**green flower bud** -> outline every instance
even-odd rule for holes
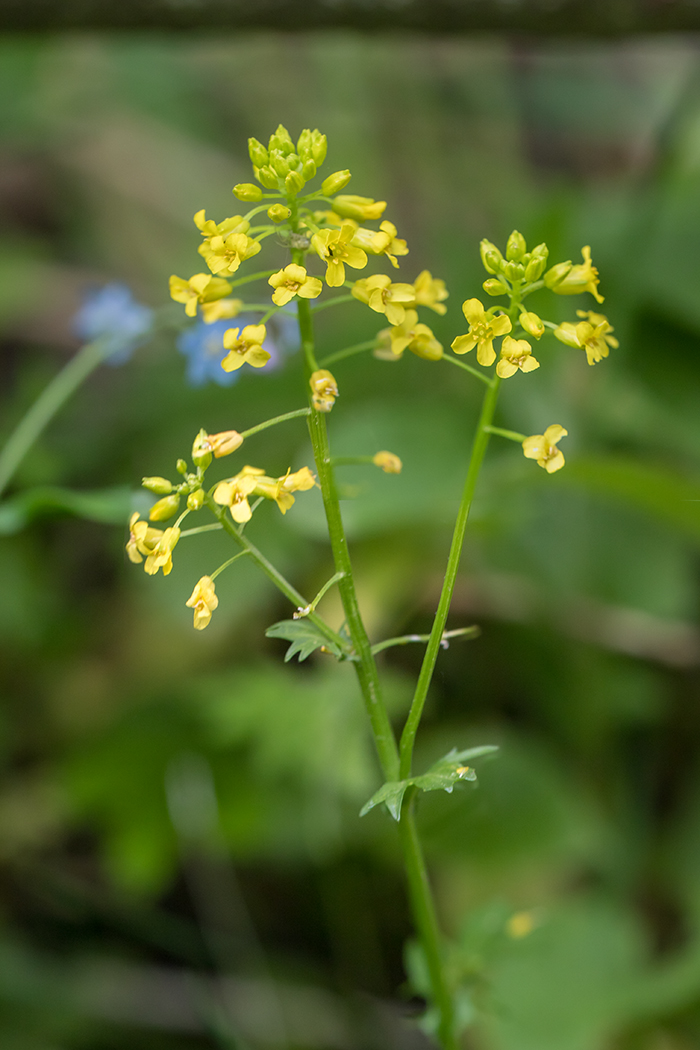
[[[483,266],[489,273],[496,274],[502,270],[504,262],[502,254],[494,244],[486,239],[483,239],[480,244],[480,252]]]
[[[544,271],[548,256],[548,249],[546,244],[542,243],[535,248],[531,254],[530,260],[527,264],[525,270],[525,277],[526,281],[531,282],[538,280]]]
[[[248,139],[248,147],[250,158],[254,166],[259,168],[268,164],[268,151],[262,143],[252,137]]]
[[[508,261],[505,266],[505,276],[512,282],[521,281],[524,276],[525,270],[523,266],[520,262]]]
[[[312,143],[312,134],[310,129],[304,129],[299,136],[297,143],[297,151],[300,156],[311,151]]]
[[[142,480],[142,486],[156,495],[166,495],[172,492],[173,486],[171,482],[164,478],[159,476],[145,477]]]
[[[326,178],[322,184],[321,191],[323,195],[328,196],[338,192],[344,188],[351,178],[351,174],[349,170],[345,169],[334,173]]]
[[[268,166],[265,166],[255,171],[255,176],[262,185],[268,189],[279,190],[279,184],[277,176],[272,168]]]
[[[490,278],[483,282],[482,288],[491,296],[498,296],[506,294],[508,289],[502,281],[496,278]]]
[[[149,517],[150,521],[164,521],[170,518],[176,514],[179,508],[180,502],[180,494],[174,493],[163,498],[157,501],[150,510]]]
[[[518,231],[514,230],[508,238],[506,249],[506,260],[518,262],[522,259],[526,251],[526,243],[524,237]]]
[[[303,189],[305,181],[299,173],[295,171],[291,171],[285,178],[285,189],[288,195],[295,195]]]
[[[312,143],[311,148],[312,156],[318,168],[325,162],[327,151],[327,143],[326,136],[315,129],[312,133]]]
[[[290,170],[290,166],[284,154],[279,149],[271,149],[270,154],[270,166],[280,178],[285,178]]]
[[[544,282],[546,286],[551,289],[555,288],[568,274],[572,267],[572,261],[566,261],[553,266],[544,274]]]
[[[204,502],[204,493],[202,489],[198,489],[190,493],[187,499],[187,509],[194,511],[199,510],[202,506]]]
[[[261,187],[248,183],[238,184],[234,186],[232,192],[239,200],[249,202],[259,201],[262,197],[262,192]]]
[[[308,181],[314,178],[317,170],[315,161],[311,158],[304,160],[301,171],[303,178]]]
[[[541,338],[545,331],[545,327],[539,316],[532,312],[524,312],[520,314],[519,321],[522,327],[528,334],[537,339]]]
[[[289,218],[291,214],[291,210],[287,207],[281,204],[273,204],[267,211],[267,215],[273,222],[278,223],[282,222]]]
[[[176,469],[179,474],[184,475],[187,473],[187,462],[181,458],[176,461]]]
[[[200,429],[198,434],[194,441],[192,449],[192,459],[196,466],[206,470],[211,463],[212,459],[212,452],[208,434],[204,429]]]
[[[269,144],[270,153],[274,149],[280,150],[285,155],[292,153],[294,149],[294,145],[290,135],[286,128],[280,124],[277,128],[275,133],[270,137]]]

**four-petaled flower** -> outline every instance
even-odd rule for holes
[[[511,331],[512,325],[509,317],[505,314],[494,316],[486,312],[481,302],[474,298],[464,302],[461,308],[470,326],[468,333],[455,338],[451,345],[454,352],[459,355],[467,353],[477,346],[477,361],[484,366],[490,366],[497,357],[493,345],[493,339]]]
[[[390,329],[391,350],[396,357],[401,356],[405,349],[426,360],[435,361],[440,360],[443,356],[443,346],[436,338],[429,326],[418,322],[418,313],[412,309],[406,309],[404,322]]]
[[[444,315],[447,309],[442,303],[450,295],[446,289],[444,279],[434,279],[429,270],[424,270],[418,276],[414,282],[415,301],[417,305],[427,306],[439,314]]]
[[[260,243],[249,237],[244,233],[232,233],[225,237],[219,234],[206,239],[197,249],[203,257],[213,274],[223,273],[230,275],[237,271],[242,262],[257,254],[261,249]]]
[[[355,282],[352,289],[352,295],[360,301],[367,305],[376,312],[386,314],[387,320],[393,325],[401,324],[405,318],[407,305],[414,306],[415,296],[415,290],[413,285],[405,283],[392,283],[388,275],[379,274]]]
[[[217,224],[214,220],[206,219],[205,209],[202,209],[194,215],[194,221],[198,228],[205,238],[210,238],[217,235],[225,237],[232,233],[247,233],[250,227],[250,223],[239,215],[228,218]]]
[[[190,597],[185,604],[194,610],[194,629],[203,630],[209,623],[213,612],[218,606],[219,602],[215,592],[215,586],[211,577],[203,576],[196,584]]]
[[[215,277],[210,274],[200,273],[192,276],[188,281],[172,274],[169,280],[171,298],[178,302],[185,304],[187,317],[196,317],[198,304],[210,303],[223,298],[228,295],[231,290],[231,285],[225,279]]]
[[[398,238],[396,226],[387,220],[381,223],[379,232],[356,225],[352,243],[372,255],[380,255],[385,254],[395,268],[398,268],[397,255],[402,256],[407,255],[409,250],[404,239]],[[335,216],[338,222],[342,221]]]
[[[306,269],[299,265],[293,263],[288,265],[270,277],[268,282],[275,290],[272,296],[272,301],[279,306],[284,306],[297,295],[303,298],[312,299],[316,298],[321,294],[323,286],[319,278],[308,276]]]
[[[611,334],[614,330],[605,316],[591,311],[577,310],[577,316],[588,319],[575,324],[568,322],[561,323],[554,333],[555,337],[567,345],[585,350],[587,357],[588,364],[592,365],[608,356],[610,347],[616,349],[619,345],[618,340]]]
[[[567,430],[559,424],[553,424],[548,427],[543,435],[534,435],[526,438],[522,443],[525,458],[535,459],[539,465],[550,474],[564,467],[565,462],[563,454],[557,447],[557,443],[568,434]]]
[[[234,371],[246,363],[256,368],[264,367],[271,355],[267,350],[263,349],[262,344],[266,336],[266,328],[264,324],[258,325],[248,325],[241,331],[237,328],[227,330],[223,337],[223,346],[229,352],[221,363],[221,367],[227,372]]]
[[[523,372],[529,372],[540,367],[539,363],[532,355],[532,348],[526,340],[517,340],[505,335],[502,343],[500,359],[496,367],[496,374],[503,379],[514,375],[519,369]]]
[[[598,292],[599,277],[597,269],[592,265],[590,245],[582,248],[583,263],[572,266],[562,279],[553,284],[545,279],[545,283],[557,294],[567,295],[578,294],[588,291],[592,294],[598,303],[602,303],[605,299]]]
[[[250,520],[252,513],[248,499],[255,489],[259,477],[264,476],[264,470],[246,465],[236,476],[226,481],[221,482],[214,491],[214,501],[223,506],[228,506],[233,520],[239,524],[243,524]]]
[[[313,248],[327,265],[326,282],[329,287],[341,287],[345,280],[345,264],[357,270],[364,268],[368,261],[365,251],[353,245],[352,241],[356,228],[353,223],[343,223],[340,230],[322,229],[312,237],[311,242]]]
[[[169,574],[172,569],[172,552],[180,537],[180,529],[176,527],[168,527],[164,531],[147,557],[144,566],[145,572],[150,575],[155,575],[161,568],[164,576]]]
[[[308,467],[303,467],[294,473],[289,472],[281,478],[273,479],[265,476],[257,478],[254,493],[276,502],[283,516],[295,501],[292,491],[307,491],[316,485],[315,477]]]
[[[162,530],[156,529],[150,526],[147,521],[140,520],[140,514],[136,512],[130,517],[129,528],[130,532],[129,539],[126,545],[126,551],[130,560],[137,564],[142,562],[143,557],[151,554],[156,544],[162,535]]]

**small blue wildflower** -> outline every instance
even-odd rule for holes
[[[209,324],[200,319],[177,337],[177,348],[188,358],[186,376],[191,386],[201,386],[211,380],[223,386],[229,386],[236,382],[240,375],[240,371],[226,372],[221,368],[221,362],[226,353],[223,344],[223,335],[229,328],[236,327],[241,329],[247,325],[259,323],[259,318],[249,314],[241,314],[232,319],[222,319]],[[268,334],[262,346],[271,354],[270,359],[261,373],[279,367],[283,353],[288,350],[293,339],[292,329],[296,329],[294,319],[288,316],[279,324],[280,313],[275,316],[268,325]]]
[[[149,332],[153,321],[153,310],[135,300],[130,289],[125,284],[114,282],[101,287],[89,290],[73,320],[74,331],[81,340],[89,342],[101,337],[108,337],[104,360],[116,367],[126,362],[138,345]]]

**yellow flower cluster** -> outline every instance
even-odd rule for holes
[[[144,570],[150,575],[154,575],[161,569],[164,576],[169,574],[172,569],[172,552],[180,537],[180,530],[176,527],[167,528],[164,531],[150,527],[147,522],[140,520],[139,512],[135,512],[130,519],[129,528],[129,539],[126,546],[126,550],[129,558],[133,563],[141,563],[145,557]]]
[[[220,505],[229,507],[231,516],[237,524],[245,524],[253,517],[248,497],[254,496],[274,500],[283,514],[295,503],[293,492],[310,490],[315,484],[315,478],[307,466],[294,473],[288,472],[282,477],[274,479],[266,475],[263,469],[246,465],[237,475],[219,484],[214,491],[213,500]]]
[[[446,311],[444,301],[448,296],[444,281],[433,278],[429,271],[423,270],[412,284],[395,282],[387,275],[376,275],[355,281],[352,287],[352,295],[378,313],[384,314],[392,327],[379,334],[381,341],[385,339],[393,357],[397,360],[407,348],[418,356],[431,361],[439,360],[443,355],[443,348],[428,325],[418,322],[417,306],[426,306],[443,315]],[[377,356],[383,356],[380,350]]]

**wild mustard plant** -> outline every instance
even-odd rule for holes
[[[582,249],[583,262],[548,265],[548,247],[541,243],[529,251],[521,233],[513,231],[503,253],[487,239],[481,242],[481,258],[488,275],[482,287],[487,296],[506,301],[488,307],[477,297],[465,299],[462,309],[468,328],[454,337],[449,354],[419,314],[420,309],[445,314],[446,284],[424,269],[413,281],[395,281],[390,273],[355,274],[386,260],[395,271],[409,250],[393,223],[383,218],[386,202],[343,193],[351,177],[349,170],[332,173],[315,190],[306,189],[326,159],[326,138],[318,131],[304,130],[295,143],[281,124],[265,145],[253,138],[248,143],[256,182],[236,185],[233,191],[238,200],[252,204],[250,211],[215,222],[202,209],[193,218],[202,238],[198,251],[210,272],[169,279],[172,298],[209,327],[241,314],[259,316],[257,323],[227,327],[215,345],[218,367],[225,372],[268,365],[267,324],[277,312],[291,308],[296,312],[309,403],[243,431],[198,432],[188,462],[177,460],[179,480],[145,477],[142,485],[159,497],[150,511],[150,522],[177,521],[162,531],[133,514],[127,548],[129,558],[150,574],[171,572],[178,542],[213,528],[226,531],[239,551],[196,582],[186,605],[194,611],[194,629],[205,630],[217,608],[216,577],[243,556],[253,560],[293,605],[293,617],[272,626],[267,634],[290,641],[288,655],[304,659],[317,648],[354,666],[385,782],[361,812],[383,805],[397,823],[407,875],[410,903],[430,983],[430,1021],[436,1041],[446,1050],[456,1049],[459,1031],[458,984],[438,922],[415,820],[415,803],[422,792],[452,789],[477,777],[470,763],[495,749],[489,746],[450,752],[419,776],[413,772],[414,744],[439,652],[449,638],[474,636],[474,627],[445,631],[475,485],[492,434],[519,443],[525,456],[551,474],[566,463],[558,444],[568,433],[559,423],[544,420],[544,433],[529,436],[493,426],[501,382],[542,367],[532,348],[548,331],[561,343],[584,351],[591,366],[618,346],[606,317],[592,311],[578,311],[579,322],[554,323],[525,308],[524,302],[535,290],[548,289],[555,295],[591,294],[599,304],[598,277],[588,246]],[[432,366],[445,361],[469,373],[486,388],[456,521],[442,589],[430,634],[370,641],[361,616],[334,476],[343,463],[369,463],[390,474],[402,471],[397,453],[381,449],[372,456],[331,457],[327,421],[343,389],[329,366],[371,350],[378,358],[397,360],[408,350]],[[247,530],[262,502],[273,501],[283,515],[293,508],[296,496],[318,486],[322,492],[335,572],[311,602],[280,573],[251,540]],[[307,420],[315,463],[277,478],[241,459],[229,477],[210,478],[212,462],[236,454],[260,430],[298,419]],[[382,649],[410,642],[427,643],[408,716],[398,737],[387,713],[376,656]],[[375,338],[317,359],[313,312],[354,299],[388,323]],[[280,268],[248,273],[243,269],[270,236],[287,248],[290,260]],[[338,630],[315,612],[321,598],[333,585],[339,588],[346,622]],[[260,281],[271,301],[255,305],[232,297],[233,290]],[[203,512],[213,523],[182,528],[186,519]],[[347,289],[347,293],[323,298],[324,289]],[[475,350],[476,367],[461,359]]]

